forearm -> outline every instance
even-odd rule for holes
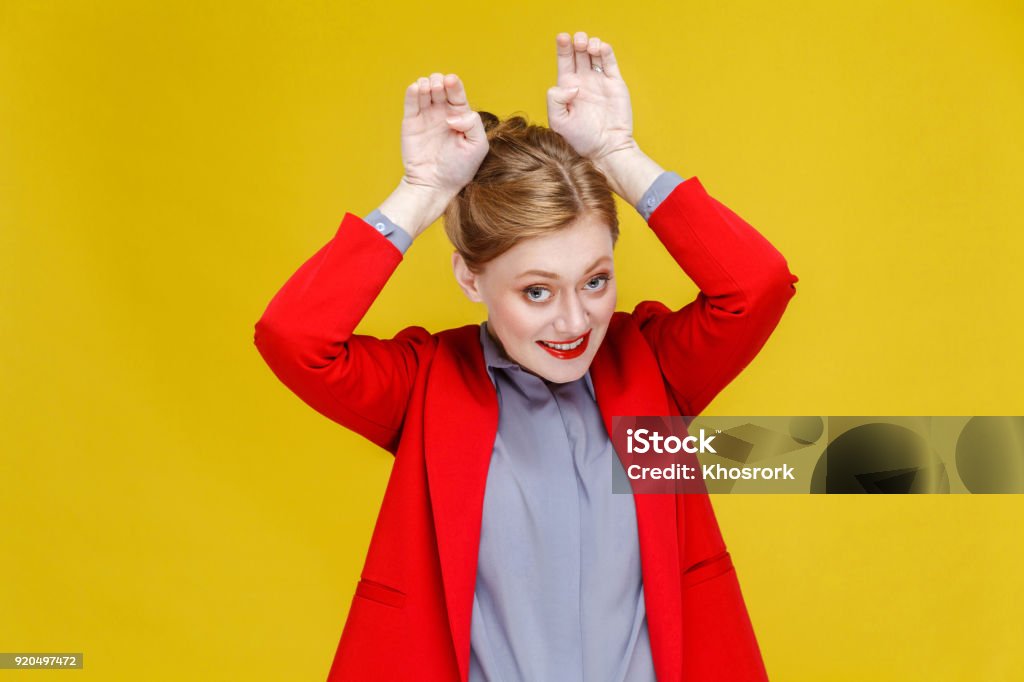
[[[674,312],[658,301],[643,301],[632,314],[659,358],[659,362],[681,414],[695,416],[754,358],[777,324],[795,290],[796,277],[789,271],[785,258],[763,236],[730,209],[708,195],[695,176],[680,184],[652,215],[649,224],[673,258],[701,290],[694,301]]]
[[[422,349],[429,345],[431,334],[421,327],[406,327],[390,340],[355,333],[356,328],[403,258],[399,251],[356,214],[346,213],[334,237],[311,257],[283,284],[255,326],[254,343],[264,360],[281,382],[317,411],[393,453]]]
[[[366,221],[347,212],[334,238],[303,264],[276,294],[256,327],[269,333],[264,335],[299,342],[308,362],[316,364],[337,355],[337,344],[348,338],[403,258],[387,241],[366,227]],[[408,183],[403,176],[396,188],[379,206],[379,210],[412,240],[438,219],[452,197]]]
[[[594,160],[594,165],[606,176],[613,191],[632,205],[636,204],[647,189],[665,171],[662,167],[645,154],[637,145],[624,149],[615,151],[600,159]]]
[[[733,313],[741,312],[754,299],[759,299],[766,289],[789,298],[795,278],[789,271],[785,258],[763,235],[733,211],[707,194],[697,178],[691,178],[677,188],[651,218],[650,226],[678,264],[716,306]]]
[[[355,214],[346,213],[334,237],[311,257],[291,276],[274,296],[256,325],[256,345],[281,362],[293,362],[310,367],[322,367],[339,354],[341,344],[348,339],[401,261],[402,255]]]
[[[408,183],[403,177],[393,192],[379,205],[378,210],[414,239],[438,219],[454,196]]]

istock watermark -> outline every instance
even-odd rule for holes
[[[1024,493],[1024,416],[975,416],[971,417],[921,416],[860,417],[840,416],[753,417],[731,416],[626,416],[613,418],[613,492],[627,494],[732,493],[889,494],[1017,494]]]

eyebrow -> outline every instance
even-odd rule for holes
[[[532,269],[519,274],[516,278],[519,278],[531,275],[543,277],[551,279],[560,279],[558,274],[547,271]],[[592,270],[605,261],[612,261],[608,256],[602,256],[595,261],[595,262],[585,269],[585,272]]]

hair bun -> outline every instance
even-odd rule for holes
[[[511,137],[520,137],[522,132],[527,131],[529,127],[529,123],[525,116],[519,115],[514,115],[502,120],[491,112],[483,111],[478,111],[483,122],[488,138],[501,137],[507,137],[511,133]]]

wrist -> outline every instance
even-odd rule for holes
[[[455,194],[411,183],[403,175],[397,186],[384,202],[378,207],[389,219],[414,238],[424,231],[442,215],[449,202],[454,198]]]
[[[645,154],[634,141],[632,145],[615,150],[593,161],[594,165],[604,174],[613,190],[629,203],[635,205],[646,190],[665,170]]]
[[[611,172],[624,164],[631,163],[635,163],[637,158],[644,155],[635,140],[630,139],[628,143],[617,147],[600,155],[596,155],[592,158],[592,162],[603,172]]]

